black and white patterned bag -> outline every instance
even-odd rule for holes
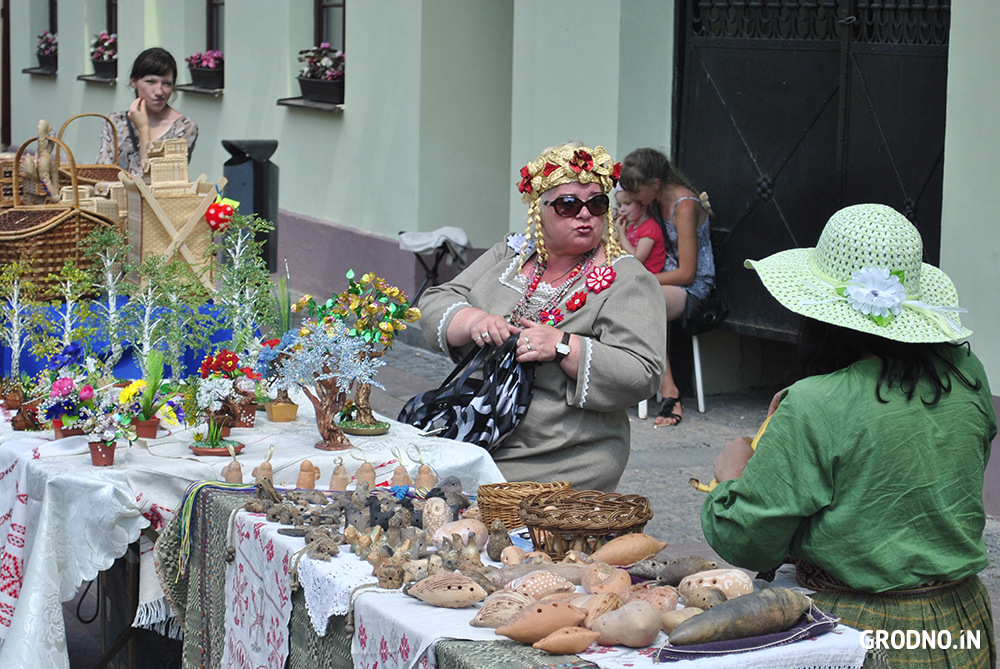
[[[498,348],[488,346],[473,350],[461,361],[438,388],[418,394],[406,402],[397,419],[429,432],[445,428],[436,435],[475,444],[491,451],[497,448],[510,434],[523,418],[531,402],[535,368],[533,364],[521,364],[516,361],[517,335],[513,335]],[[480,378],[472,376],[480,368],[482,373]]]

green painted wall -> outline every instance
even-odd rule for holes
[[[223,97],[176,93],[175,107],[198,121],[202,133],[191,163],[191,174],[219,178],[228,155],[220,139],[278,139],[274,161],[280,167],[280,209],[393,241],[400,230],[430,230],[446,224],[465,228],[476,246],[486,247],[507,232],[523,230],[525,210],[514,187],[517,170],[546,146],[573,139],[602,144],[617,160],[639,145],[671,149],[671,103],[673,90],[674,2],[649,0],[357,0],[348,9],[346,102],[344,112],[333,114],[277,106],[276,99],[297,96],[297,52],[312,45],[312,0],[227,0],[224,27],[227,81]],[[997,180],[990,168],[1000,151],[1000,133],[994,120],[1000,97],[1000,48],[994,37],[1000,21],[1000,4],[953,2],[944,180],[942,266],[955,280],[974,335],[972,343],[986,364],[994,387],[1000,387],[1000,339],[993,335],[1000,317],[993,281],[1000,258],[992,198]],[[60,70],[55,79],[21,74],[22,68],[35,66],[34,45],[45,24],[45,0],[11,2],[12,135],[17,144],[35,135],[37,120],[44,117],[57,127],[72,114],[126,109],[133,96],[126,79],[132,58],[146,46],[163,45],[179,59],[179,83],[189,82],[183,58],[204,48],[204,0],[151,0],[119,3],[120,77],[116,87],[82,83],[75,76],[90,72],[87,49],[92,36],[104,28],[104,0],[60,2]],[[74,124],[65,137],[81,162],[92,162],[97,150],[98,121],[86,118]],[[711,391],[733,390],[733,375],[711,373],[706,380]],[[730,361],[740,358],[746,342],[724,346]]]
[[[994,394],[1000,392],[1000,294],[996,288],[1000,267],[1000,231],[996,197],[1000,183],[996,167],[1000,153],[1000,127],[997,122],[997,111],[1000,107],[1000,47],[996,35],[1000,20],[1000,2],[952,2],[952,23],[950,37],[942,221],[941,266],[955,282],[962,306],[968,310],[961,320],[975,332],[970,341],[986,368]]]

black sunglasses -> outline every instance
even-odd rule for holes
[[[551,201],[543,201],[543,204],[552,206],[557,214],[562,217],[576,217],[584,206],[594,216],[600,216],[606,214],[610,205],[610,201],[608,195],[602,193],[592,197],[586,201],[571,195],[560,196]]]

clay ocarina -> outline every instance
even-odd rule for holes
[[[432,535],[432,540],[435,546],[440,549],[445,538],[451,538],[453,534],[458,534],[461,538],[463,543],[467,543],[469,535],[474,533],[476,545],[480,552],[484,549],[489,538],[489,530],[480,520],[464,518],[459,520],[447,522],[440,526]],[[426,525],[426,506],[424,520]]]
[[[507,623],[523,609],[535,601],[531,596],[512,589],[501,589],[488,596],[483,602],[481,607],[476,615],[470,622],[471,626],[491,628],[497,628]]]
[[[561,592],[571,592],[575,590],[575,585],[566,579],[552,572],[544,570],[539,570],[513,580],[507,587],[527,594],[537,600],[554,593]]]
[[[578,626],[585,618],[585,611],[564,603],[555,601],[537,602],[525,608],[506,624],[496,629],[496,633],[527,644],[533,644],[553,632],[563,627]]]
[[[706,611],[717,605],[727,601],[726,595],[718,588],[710,587],[702,587],[694,590],[689,596],[685,597],[685,605],[691,607],[696,607]]]
[[[491,560],[498,561],[502,561],[502,554],[505,549],[513,545],[512,541],[508,533],[502,520],[498,518],[493,521],[489,531],[489,535],[486,546],[487,554]],[[468,518],[468,513],[464,517]]]
[[[584,567],[581,579],[581,584],[586,592],[593,594],[604,592],[612,592],[621,595],[631,586],[631,577],[625,570],[602,562],[595,562]]]
[[[329,483],[329,489],[335,491],[345,491],[350,482],[350,478],[346,468],[341,461],[335,467]]]
[[[534,648],[556,655],[570,655],[584,652],[600,636],[599,632],[589,630],[583,627],[574,626],[561,628],[555,631],[533,644]]]
[[[366,461],[359,466],[355,473],[356,485],[367,481],[369,490],[373,490],[375,487],[375,473],[374,468],[370,463]]]
[[[431,605],[448,608],[465,608],[483,600],[487,595],[484,589],[472,579],[458,572],[444,572],[428,577],[411,586],[406,593]]]
[[[658,611],[663,612],[675,610],[678,602],[678,592],[673,587],[656,585],[655,582],[646,583],[633,585],[626,593],[624,597],[625,602],[642,600],[651,603]]]
[[[753,592],[753,582],[750,576],[742,570],[729,568],[731,569],[717,569],[695,573],[682,579],[678,587],[678,591],[685,599],[698,588],[705,587],[719,588],[729,599]]]
[[[669,635],[680,623],[695,615],[703,612],[702,609],[691,606],[686,606],[683,608],[661,613],[661,627],[663,631]]]
[[[643,601],[626,602],[626,604],[597,618],[592,625],[592,629],[601,633],[596,642],[602,645],[622,645],[635,648],[650,646],[656,638],[661,629],[660,612],[650,603]]]
[[[296,483],[296,488],[301,489],[313,489],[320,474],[320,468],[314,465],[311,461],[307,459],[300,464],[300,469]]]
[[[394,469],[391,481],[391,486],[413,486],[413,480],[404,466],[399,465]]]
[[[425,532],[431,537],[446,523],[450,522],[451,515],[451,511],[444,500],[439,497],[433,497],[426,500],[422,514],[422,526]]]
[[[660,541],[651,536],[640,533],[633,533],[616,537],[590,555],[596,561],[620,566],[630,565],[657,554],[661,550],[667,546],[667,542]]]
[[[522,563],[526,552],[523,548],[512,545],[502,549],[500,560],[503,565],[516,565]]]

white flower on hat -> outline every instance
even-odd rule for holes
[[[901,312],[905,294],[899,275],[884,268],[865,267],[853,272],[844,289],[844,296],[851,307],[875,320],[880,325],[886,325],[891,317]]]

